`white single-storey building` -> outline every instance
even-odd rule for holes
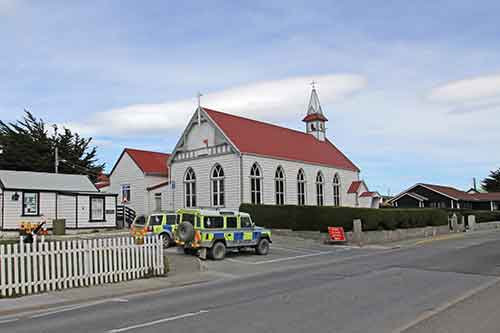
[[[61,174],[4,170],[0,170],[0,228],[4,231],[11,231],[18,230],[22,222],[38,223],[46,220],[48,228],[52,228],[52,219],[65,219],[67,229],[76,229],[116,227],[116,218],[117,196],[113,194],[100,192],[86,175]]]

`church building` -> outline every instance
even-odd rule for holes
[[[198,108],[187,125],[175,148],[168,158],[169,178],[169,186],[165,188],[163,195],[167,196],[165,209],[176,209],[184,207],[216,207],[232,209],[238,209],[241,203],[276,205],[303,205],[336,206],[378,208],[380,197],[378,193],[369,191],[366,184],[360,178],[360,169],[331,142],[327,139],[326,130],[327,119],[323,112],[316,89],[313,88],[305,117],[305,132],[299,131],[202,107]]]

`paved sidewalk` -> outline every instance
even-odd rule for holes
[[[117,283],[113,283],[96,286],[75,288],[33,295],[11,298],[0,299],[0,316],[6,316],[22,312],[42,310],[51,308],[101,300],[111,298],[120,297],[168,288],[177,287],[199,283],[212,280],[218,277],[215,273],[203,272],[203,266],[200,264],[199,259],[194,257],[175,253],[175,249],[169,249],[168,259],[170,264],[170,271],[168,276],[164,277],[134,280]]]
[[[7,316],[27,312],[42,310],[71,305],[102,300],[112,298],[117,298],[169,288],[185,286],[214,280],[217,276],[215,274],[207,272],[197,272],[199,273],[185,274],[168,277],[134,280],[125,282],[89,287],[76,288],[28,296],[13,298],[0,299],[0,316]]]

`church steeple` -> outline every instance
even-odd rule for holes
[[[313,80],[312,85],[312,89],[306,117],[302,120],[306,123],[306,132],[313,135],[319,140],[324,141],[326,134],[326,129],[325,124],[328,120],[323,114],[323,113],[317,92],[315,88],[315,83]]]

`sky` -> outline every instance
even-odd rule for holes
[[[124,147],[170,152],[197,105],[196,96],[199,91],[203,94],[200,102],[204,106],[301,130],[311,89],[310,82],[315,80],[323,110],[329,120],[327,135],[362,171],[361,176],[372,190],[394,194],[418,182],[425,182],[455,186],[464,189],[471,187],[473,177],[481,179],[500,166],[500,27],[498,23],[499,1],[340,1],[117,1],[58,1],[0,0],[0,120],[13,121],[21,118],[25,108],[48,123],[60,124],[93,138],[100,157],[110,170]]]

